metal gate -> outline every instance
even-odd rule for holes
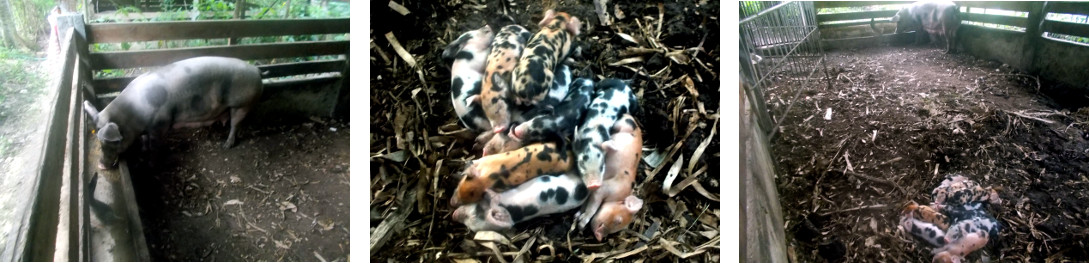
[[[765,2],[741,1],[740,6],[742,20],[740,22],[740,64],[742,79],[749,83],[750,88],[747,92],[762,131],[767,134],[769,141],[773,139],[783,118],[791,109],[802,87],[806,86],[818,68],[824,68],[824,57],[820,41],[820,33],[817,27],[816,10],[812,2],[787,1],[783,2]],[[798,87],[785,110],[776,117],[771,114],[766,106],[765,88],[770,82],[769,76],[780,74],[795,77],[805,77],[802,85]]]

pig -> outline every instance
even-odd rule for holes
[[[560,143],[559,147],[566,147],[567,134],[572,134],[575,126],[585,112],[589,105],[591,95],[594,89],[593,82],[587,79],[578,79],[573,82],[574,88],[561,103],[552,109],[543,109],[539,107],[522,116],[534,116],[527,121],[512,124],[513,128],[509,129],[508,135],[496,136],[484,147],[484,155],[506,152],[520,147],[525,144],[550,141]]]
[[[561,65],[556,72],[557,77],[554,81],[553,86],[547,99],[543,101],[537,106],[525,112],[521,112],[520,109],[513,109],[511,112],[512,127],[520,123],[525,123],[525,118],[536,118],[554,114],[562,101],[568,94],[571,83],[571,73],[568,65]],[[543,140],[539,140],[527,142],[514,138],[513,129],[508,129],[508,134],[491,136],[489,140],[483,145],[483,156],[504,152],[516,149],[528,143],[537,142],[543,142]],[[592,91],[592,83],[590,89]]]
[[[605,157],[604,180],[599,188],[594,191],[588,203],[579,213],[577,219],[580,228],[584,228],[591,220],[598,211],[603,202],[620,201],[631,194],[638,166],[638,162],[641,156],[642,142],[642,132],[634,118],[629,114],[625,114],[610,128],[611,140],[602,143],[602,148],[606,150]]]
[[[574,38],[578,35],[581,24],[578,18],[563,12],[557,12],[548,9],[540,22],[541,30],[532,37],[526,47],[527,52],[523,52],[518,62],[517,67],[513,75],[515,103],[519,105],[535,105],[546,97],[554,77],[553,71],[572,51],[574,44]]]
[[[460,206],[452,214],[452,219],[466,225],[471,231],[500,231],[512,228],[515,224],[529,220],[540,216],[564,212],[581,206],[587,198],[588,191],[585,185],[573,172],[553,175],[543,175],[519,185],[515,188],[499,193],[488,190],[488,197],[478,202]]]
[[[490,52],[491,44],[494,34],[490,26],[486,25],[481,28],[464,33],[448,45],[442,54],[444,59],[453,61],[451,68],[451,97],[454,109],[462,125],[475,131],[490,130],[491,126],[480,105],[472,102],[469,98],[480,94],[486,58]]]
[[[116,167],[119,154],[123,152],[141,135],[146,133],[150,140],[155,140],[171,128],[207,126],[217,121],[230,120],[230,131],[227,139],[221,146],[226,149],[235,144],[238,125],[261,97],[263,86],[258,68],[239,59],[222,57],[196,57],[179,61],[138,76],[112,102],[99,112],[90,101],[84,101],[84,108],[94,124],[94,133],[102,146],[99,168]]]
[[[557,148],[555,143],[541,143],[528,145],[519,149],[501,154],[485,156],[471,162],[463,172],[463,176],[451,200],[451,206],[456,207],[462,204],[477,202],[482,199],[485,191],[494,187],[501,190],[508,189],[541,175],[553,173],[567,172],[574,161],[573,155],[566,150]]]
[[[998,205],[1001,201],[996,190],[989,187],[985,188],[973,181],[962,175],[949,174],[941,184],[932,191],[933,203],[931,205],[940,210],[947,211],[952,207],[959,207],[966,210],[969,207],[980,206],[986,202]]]
[[[636,197],[631,193],[634,185],[642,150],[642,131],[633,117],[628,113],[615,123],[611,130],[612,135],[610,140],[601,144],[606,151],[605,168],[605,178],[600,188],[593,192],[590,200],[577,217],[580,228],[584,228],[592,217],[594,236],[600,241],[604,236],[626,228],[631,221],[632,214],[638,212],[642,202],[638,201],[639,207],[629,199]],[[606,209],[606,204],[614,205]]]
[[[637,106],[636,99],[630,87],[622,81],[615,79],[606,79],[597,83],[595,95],[581,125],[576,128],[574,143],[574,150],[578,153],[577,166],[583,180],[592,191],[600,187],[603,179],[603,170],[605,169],[604,154],[601,144],[610,138],[609,130],[621,116],[634,110]]]
[[[512,74],[517,64],[517,60],[522,53],[525,43],[531,35],[528,30],[518,25],[509,25],[503,27],[495,37],[488,58],[484,78],[479,96],[471,97],[470,100],[480,102],[489,121],[491,129],[494,133],[506,132],[510,123],[512,106],[509,95],[511,86]]]
[[[918,205],[912,201],[905,206],[901,213],[900,227],[917,238],[926,241],[930,246],[939,247],[947,244],[945,231],[948,229],[948,218],[937,211],[928,206]]]
[[[620,231],[628,227],[634,218],[634,216],[642,207],[643,201],[634,195],[630,195],[623,199],[625,200],[606,202],[602,204],[598,212],[594,217],[593,222],[593,232],[596,240],[601,241],[606,236]]]
[[[953,1],[919,1],[901,9],[892,17],[891,21],[897,23],[895,32],[900,33],[911,30],[924,31],[930,36],[932,43],[940,38],[945,39],[946,49],[946,53],[951,53],[955,47],[956,36],[961,22],[959,15],[959,9]],[[924,37],[923,32],[916,32],[916,45]]]
[[[972,210],[965,214],[969,215],[963,218],[953,218],[958,222],[951,226],[946,234],[946,245],[936,248],[931,252],[935,254],[932,262],[959,262],[967,255],[983,247],[988,243],[990,239],[997,237],[1000,231],[1000,224],[994,219],[981,210]]]

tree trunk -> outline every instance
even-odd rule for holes
[[[0,25],[3,32],[3,42],[4,46],[11,48],[17,48],[15,39],[18,35],[15,30],[15,21],[10,9],[10,3],[6,0],[0,0]]]

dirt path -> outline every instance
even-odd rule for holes
[[[1042,260],[1051,256],[1074,259],[1087,257],[1085,239],[1089,234],[1089,196],[1083,190],[1089,182],[1089,146],[1085,131],[1089,110],[1065,110],[1037,91],[1037,81],[1014,72],[1007,66],[962,54],[948,55],[937,49],[918,47],[884,47],[853,51],[840,51],[827,54],[832,83],[830,89],[825,83],[803,88],[793,111],[784,118],[782,136],[773,142],[773,153],[778,161],[779,187],[791,239],[788,248],[799,258],[811,262],[818,259],[905,262],[930,261],[929,248],[897,233],[899,210],[907,201],[930,203],[930,192],[947,174],[960,173],[987,186],[999,187],[1003,203],[990,211],[1003,225],[1000,235],[984,253],[972,254],[971,261],[984,257],[1002,260]],[[768,88],[769,109],[779,119],[800,83],[785,75]],[[831,108],[831,121],[823,118]]]

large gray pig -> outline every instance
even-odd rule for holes
[[[238,59],[221,57],[197,57],[179,61],[141,75],[129,83],[119,96],[100,112],[88,101],[84,101],[84,108],[95,124],[96,137],[102,144],[102,157],[98,166],[101,170],[116,166],[119,154],[125,151],[140,135],[147,134],[149,141],[153,141],[172,128],[207,126],[215,122],[230,120],[230,132],[227,140],[222,146],[227,149],[235,144],[238,124],[261,96],[263,89],[260,72],[256,67]]]
[[[952,52],[955,47],[956,35],[961,22],[959,15],[959,8],[951,1],[919,1],[898,11],[891,20],[897,24],[895,33],[900,33],[912,30],[921,30],[926,32],[930,37],[932,43],[940,38],[945,39],[946,47],[946,53]],[[921,32],[917,32],[916,45],[924,37]]]

